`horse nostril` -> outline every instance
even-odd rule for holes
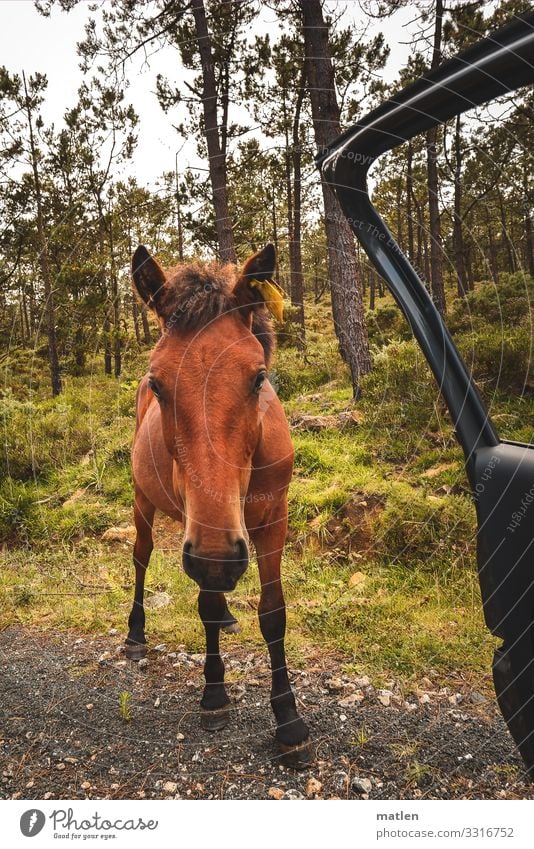
[[[236,559],[243,561],[248,560],[248,547],[246,542],[242,537],[236,542],[235,547]]]

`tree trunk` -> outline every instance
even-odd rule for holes
[[[466,274],[465,261],[465,251],[463,231],[462,212],[462,183],[461,176],[462,162],[461,139],[461,125],[460,116],[457,116],[455,124],[455,134],[454,138],[455,154],[454,181],[454,204],[453,227],[453,250],[454,260],[457,277],[457,289],[459,297],[465,297],[468,291],[469,286]]]
[[[134,328],[136,339],[138,346],[141,346],[141,336],[139,324],[139,310],[136,296],[132,292],[131,298],[132,312],[132,316]]]
[[[280,285],[279,258],[278,235],[278,229],[276,211],[276,188],[273,184],[272,191],[272,208],[271,212],[272,216],[272,236],[275,249],[276,262],[275,271],[275,281]]]
[[[431,292],[434,303],[441,314],[445,314],[445,294],[443,280],[441,227],[438,194],[438,173],[436,143],[437,139],[437,127],[433,127],[427,131],[427,170],[429,214],[430,248]],[[436,0],[434,36],[433,53],[431,65],[431,69],[437,68],[441,61],[441,52],[443,0]]]
[[[407,165],[406,188],[406,204],[407,226],[408,250],[408,258],[413,265],[415,255],[414,244],[414,233],[412,205],[413,185],[413,147],[410,140],[407,149]]]
[[[141,307],[141,317],[143,329],[144,339],[145,344],[150,346],[152,343],[150,329],[150,327],[147,316],[147,309],[143,304]]]
[[[342,357],[349,364],[355,399],[360,393],[360,376],[370,371],[371,366],[361,287],[357,278],[355,249],[353,235],[334,195],[326,183],[322,180],[322,186],[328,254],[328,268],[331,290],[333,319]],[[340,131],[340,113],[335,90],[334,71],[330,54],[328,28],[323,17],[321,0],[298,0],[302,16],[306,58],[305,67],[311,102],[315,141],[319,150],[324,150]]]
[[[25,103],[28,125],[30,142],[31,164],[33,173],[37,212],[37,231],[40,250],[40,263],[44,289],[49,361],[52,392],[53,396],[59,395],[62,390],[62,386],[57,348],[57,342],[55,322],[55,311],[48,252],[48,243],[45,230],[42,203],[41,186],[38,165],[37,151],[34,136],[30,100],[28,94],[25,74],[22,72],[25,95]]]
[[[525,155],[523,162],[523,190],[525,241],[526,266],[530,275],[534,280],[534,234],[531,213],[531,207],[529,193],[529,174],[527,166],[527,159]]]
[[[293,199],[293,216],[290,246],[291,302],[297,308],[296,320],[300,328],[299,346],[304,347],[305,339],[304,290],[304,282],[302,264],[301,237],[301,214],[302,196],[300,126],[300,118],[305,89],[305,73],[304,68],[300,78],[292,130]]]
[[[226,159],[221,147],[217,110],[217,87],[211,41],[207,25],[205,9],[203,0],[191,0],[191,7],[194,18],[202,71],[203,85],[202,99],[206,140],[216,228],[220,257],[223,262],[236,262],[236,257],[231,219],[229,212],[228,196],[226,180]]]

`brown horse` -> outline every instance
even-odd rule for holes
[[[153,547],[152,528],[156,509],[184,523],[183,568],[199,586],[198,610],[206,632],[205,686],[201,702],[202,726],[214,731],[228,724],[230,703],[224,686],[224,667],[219,648],[220,629],[235,629],[237,624],[229,612],[224,593],[233,590],[249,562],[249,536],[256,549],[261,584],[260,627],[269,649],[272,672],[271,704],[276,720],[276,738],[285,763],[302,768],[310,759],[309,731],[298,714],[287,671],[284,644],[286,616],[280,573],[281,558],[287,531],[287,491],[292,476],[293,450],[284,411],[267,378],[274,342],[273,329],[261,291],[275,270],[275,250],[271,244],[248,259],[240,273],[230,266],[192,264],[179,266],[167,274],[142,245],[136,250],[132,262],[133,282],[141,298],[158,316],[162,334],[152,353],[149,373],[141,380],[137,397],[137,423],[132,455],[135,492],[134,515],[137,535],[133,554],[136,576],[134,600],[125,651],[134,661],[146,654],[145,619],[143,604],[145,573]]]

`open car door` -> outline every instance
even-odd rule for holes
[[[372,204],[367,189],[367,171],[376,158],[420,133],[471,108],[534,82],[534,12],[528,12],[426,75],[380,106],[340,137],[316,159],[322,174],[334,191],[352,229],[404,313],[440,387],[465,456],[466,470],[476,505],[478,523],[477,544],[478,569],[486,623],[493,634],[502,639],[502,646],[494,652],[493,677],[499,706],[528,769],[529,776],[534,779],[534,511],[513,527],[513,516],[529,493],[534,493],[534,446],[501,440],[463,360],[426,289]]]

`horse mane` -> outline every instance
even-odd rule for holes
[[[166,332],[202,329],[218,317],[238,309],[233,291],[236,281],[236,270],[234,265],[228,264],[194,262],[167,270],[167,283],[158,302],[158,313],[164,320]],[[260,303],[253,309],[252,331],[264,349],[266,364],[270,363],[275,344],[275,333],[266,306]]]

